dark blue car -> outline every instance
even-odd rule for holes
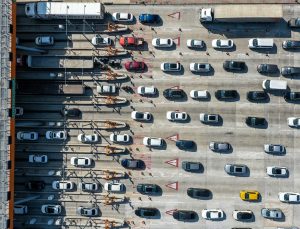
[[[142,23],[157,23],[159,20],[159,15],[153,14],[140,14],[139,17],[139,21]]]

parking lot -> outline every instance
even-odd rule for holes
[[[300,192],[300,172],[297,166],[300,162],[299,145],[300,130],[287,126],[287,117],[300,117],[299,104],[286,102],[282,95],[269,93],[270,101],[263,103],[250,103],[246,96],[248,91],[262,90],[262,82],[266,79],[279,79],[287,81],[290,91],[300,91],[300,78],[286,78],[278,74],[274,76],[263,76],[256,71],[257,64],[270,63],[280,66],[299,66],[300,52],[282,50],[282,41],[289,39],[300,39],[299,30],[289,30],[286,21],[290,18],[299,16],[300,7],[284,5],[284,20],[276,23],[246,24],[211,24],[204,26],[200,24],[198,16],[201,6],[123,6],[113,5],[105,6],[108,13],[119,12],[131,12],[137,19],[140,13],[146,12],[159,14],[162,19],[162,24],[152,27],[136,22],[128,25],[132,32],[103,34],[103,37],[110,36],[115,42],[115,48],[124,52],[118,41],[123,36],[144,37],[146,44],[139,50],[132,50],[126,55],[122,56],[122,69],[112,70],[119,74],[125,74],[129,76],[126,80],[102,81],[100,75],[108,73],[97,68],[92,70],[80,69],[73,71],[69,69],[39,69],[21,68],[17,69],[17,79],[28,85],[39,82],[42,87],[52,81],[58,84],[81,83],[89,88],[84,95],[78,96],[16,94],[16,106],[24,108],[24,113],[17,121],[22,121],[24,125],[17,127],[17,131],[35,131],[39,133],[39,140],[34,142],[18,141],[16,148],[16,156],[15,201],[31,198],[27,203],[29,210],[28,215],[15,216],[16,228],[99,228],[109,221],[125,228],[199,228],[216,229],[238,227],[258,229],[296,226],[300,226],[300,205],[283,203],[278,200],[278,192]],[[81,29],[76,32],[67,34],[70,40],[66,40],[66,34],[57,31],[54,21],[35,21],[24,16],[24,5],[20,4],[18,9],[17,28],[21,46],[35,47],[34,38],[39,35],[51,35],[58,40],[44,55],[97,56],[97,51],[90,41],[95,34],[88,30],[90,24],[85,27],[85,34]],[[127,100],[125,104],[112,106],[96,105],[97,85],[108,85],[109,83],[118,86],[118,96]],[[256,37],[267,37],[274,38],[275,48],[266,51],[249,50],[248,39]],[[245,177],[230,176],[224,170],[224,165],[229,164],[246,164],[250,173]],[[198,214],[198,218],[192,222],[180,222],[172,218],[172,211],[177,210],[193,210]],[[158,196],[141,195],[136,189],[139,183],[158,184],[163,192]],[[224,60],[241,60],[246,62],[247,67],[245,71],[237,73],[228,72],[223,69]],[[160,216],[155,219],[145,219],[137,217],[134,212],[139,207],[154,207],[160,210]],[[217,100],[214,94],[219,89],[237,90],[239,95],[237,101],[225,102]],[[101,213],[100,217],[90,218],[76,215],[76,209],[80,206],[99,206]],[[212,193],[212,197],[207,200],[192,199],[187,194],[187,188],[208,188]],[[263,207],[272,208],[280,208],[284,214],[284,220],[278,221],[263,218],[260,212]],[[126,170],[120,163],[123,158],[142,159],[146,165],[144,170]],[[234,220],[232,216],[232,210],[252,210],[256,218],[251,222],[247,223]],[[191,62],[210,63],[214,70],[209,74],[194,74],[188,69]],[[147,66],[146,71],[142,73],[127,72],[123,64],[132,59],[145,62]],[[220,209],[226,213],[222,221],[205,220],[201,216],[202,209]],[[274,178],[266,175],[267,166],[280,166],[287,167],[289,171],[288,178]],[[168,88],[182,88],[186,94],[184,99],[173,101],[167,100],[163,95],[163,91]],[[211,48],[212,39],[232,39],[235,45],[233,49],[223,51]],[[41,205],[51,203],[60,204],[63,212],[58,216],[48,216],[41,213]],[[103,187],[105,182],[118,181],[125,184],[126,190],[120,194],[107,193]],[[215,126],[203,124],[199,119],[199,113],[217,114],[221,115],[221,123]],[[286,148],[286,154],[280,156],[264,153],[264,144],[283,144]],[[71,165],[70,158],[75,156],[92,158],[94,162],[90,168],[79,168]],[[239,194],[241,190],[258,190],[262,198],[256,202],[241,201]],[[229,153],[220,153],[211,151],[208,144],[212,141],[231,143],[232,149]],[[173,38],[174,47],[165,49],[156,49],[151,45],[152,38]],[[267,121],[266,127],[261,129],[248,127],[245,122],[247,116],[264,117]],[[201,162],[204,170],[199,173],[189,173],[180,168],[183,161]],[[51,188],[54,180],[67,180],[75,183],[75,188],[71,191],[58,191]],[[160,70],[161,62],[180,62],[183,69],[178,73],[165,73]],[[188,113],[188,120],[184,122],[171,122],[166,119],[167,111],[180,111]],[[156,137],[165,139],[165,146],[161,148],[150,148],[143,145],[143,137]],[[80,119],[65,119],[59,112],[64,108],[79,108],[83,114]],[[98,144],[85,144],[78,141],[77,136],[82,133],[87,134],[97,133],[101,139]],[[49,130],[64,130],[69,134],[66,140],[47,140],[44,134]],[[24,183],[34,180],[46,182],[46,188],[38,193],[24,189]],[[98,192],[90,193],[81,191],[77,185],[81,182],[96,182],[102,184]],[[139,122],[131,119],[131,111],[149,112],[154,116],[151,122]],[[136,93],[139,86],[155,86],[158,90],[158,95],[151,97],[140,96]],[[127,144],[111,143],[110,133],[129,134],[133,140]],[[48,164],[36,165],[28,163],[29,154],[42,154],[48,156]],[[177,149],[174,141],[179,140],[192,140],[197,144],[193,150],[188,151]],[[189,96],[191,90],[207,90],[210,94],[210,98],[204,101],[194,100]],[[185,42],[189,39],[203,39],[206,46],[199,50],[188,48]],[[60,79],[50,79],[49,72],[62,73],[64,77]],[[107,120],[127,125],[118,129],[106,122]],[[115,146],[118,151],[113,154],[107,153],[108,146]],[[63,122],[63,126],[57,127],[50,126],[48,122]],[[122,86],[129,86],[134,90],[130,93],[124,90]],[[30,29],[30,24],[34,26],[40,24],[36,30]],[[36,224],[28,225],[34,217]],[[38,122],[43,121],[43,125],[33,126]]]

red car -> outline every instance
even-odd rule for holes
[[[125,46],[123,47],[130,46],[135,46],[142,45],[144,41],[144,39],[143,38],[129,37],[121,37],[119,41],[120,45]]]
[[[125,66],[126,70],[131,71],[141,71],[145,70],[146,65],[145,64],[144,62],[134,61],[129,61],[125,63]]]

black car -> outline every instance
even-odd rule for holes
[[[183,150],[187,150],[192,149],[195,147],[195,142],[190,140],[178,140],[177,142],[176,140],[176,145],[179,149]]]
[[[197,215],[197,213],[193,211],[179,210],[173,212],[173,218],[178,220],[179,221],[191,221],[196,219]]]
[[[65,117],[76,118],[80,118],[81,114],[81,111],[79,109],[75,108],[71,108],[69,109],[63,109],[60,111],[61,115]]]
[[[170,100],[181,99],[185,97],[185,93],[182,89],[178,89],[170,88],[169,89],[165,89],[163,92],[163,94],[165,98]]]
[[[264,91],[249,91],[247,94],[247,99],[251,102],[256,102],[265,101],[269,99],[269,98],[268,94]]]
[[[285,40],[287,41],[283,41],[282,46],[284,49],[299,49],[300,47],[300,41],[290,40]]]
[[[151,218],[157,216],[159,214],[159,210],[156,208],[143,208],[139,207],[139,208],[135,210],[135,214],[140,217],[145,218]]]
[[[279,70],[277,65],[273,64],[259,64],[257,67],[257,71],[262,74],[268,74],[277,73]]]
[[[121,165],[126,168],[131,169],[142,169],[144,166],[144,162],[142,160],[136,159],[122,159],[121,161]]]
[[[241,61],[225,61],[223,64],[223,68],[227,71],[240,71],[245,69],[246,67],[246,66],[245,62]]]
[[[183,161],[182,164],[182,169],[186,170],[184,171],[193,172],[201,172],[203,167],[201,163],[197,162],[195,162]]]
[[[300,26],[300,18],[291,18],[288,22],[288,26],[292,28],[299,28]]]
[[[253,215],[252,211],[246,210],[248,211],[234,211],[234,218],[239,221],[251,221],[253,219]]]
[[[160,194],[161,190],[159,186],[155,184],[138,184],[137,187],[137,191],[141,193],[141,194],[148,195],[155,195]]]
[[[288,76],[299,75],[300,73],[300,67],[293,67],[289,66],[285,66],[281,68],[281,74],[284,76]]]
[[[237,99],[238,97],[238,92],[235,90],[217,90],[215,93],[215,97],[219,100],[228,100]]]
[[[253,127],[261,127],[266,125],[266,121],[265,118],[257,117],[247,117],[245,121],[248,126]]]
[[[43,181],[30,181],[26,183],[25,182],[25,187],[30,190],[33,191],[40,191],[44,189],[45,187],[45,182]]]
[[[187,195],[191,197],[191,198],[195,198],[199,199],[204,198],[202,199],[207,199],[211,197],[211,191],[207,189],[195,188],[188,188],[187,191]]]
[[[284,99],[287,101],[292,101],[290,102],[295,101],[300,101],[300,92],[288,92],[284,95]]]

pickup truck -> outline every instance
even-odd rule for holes
[[[121,37],[119,41],[120,45],[124,47],[136,46],[140,46],[144,44],[144,40],[143,38],[131,37]]]

